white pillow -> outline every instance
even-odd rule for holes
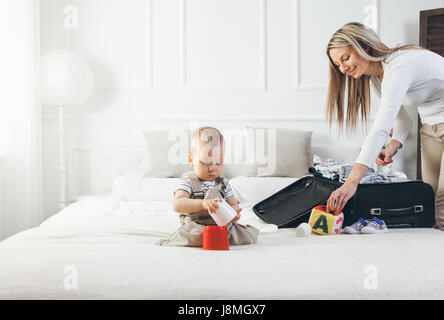
[[[248,130],[252,131],[256,141],[256,159],[263,158],[263,163],[257,163],[257,172],[256,176],[267,177],[301,177],[307,175],[312,162],[311,149],[311,145],[312,131],[305,131],[286,129],[281,129],[253,128],[249,127]]]
[[[225,162],[223,176],[230,178],[241,176],[284,177],[300,177],[306,175],[311,164],[311,142],[312,132],[286,129],[277,129],[253,128],[249,127],[245,129],[231,130],[221,130],[225,140]],[[173,130],[145,131],[144,134],[148,149],[148,159],[147,176],[159,178],[174,177],[178,178],[184,173],[192,170],[187,161],[190,142],[190,130],[184,129],[175,129]]]
[[[166,178],[171,177],[180,178],[182,174],[192,170],[187,160],[189,151],[191,131],[187,129],[174,129],[170,130],[143,131],[148,149],[147,177]],[[229,178],[239,176],[254,176],[257,172],[255,163],[250,164],[244,163],[237,163],[237,156],[243,156],[246,152],[246,147],[248,140],[246,129],[231,131],[227,131],[227,135],[222,129],[225,141],[225,148],[230,150],[225,152],[225,163],[223,172],[223,176]],[[233,133],[237,136],[233,137]]]
[[[230,180],[230,183],[232,187],[237,199],[242,203],[246,203],[255,204],[265,199],[283,189],[289,185],[297,181],[299,178],[271,177],[237,177]]]
[[[189,140],[189,130],[184,130],[174,129],[172,130],[146,131],[142,133],[144,134],[148,150],[147,177],[159,178],[180,177],[184,173],[191,170],[187,161]]]
[[[113,184],[112,194],[128,201],[172,201],[174,192],[179,184],[180,180],[179,178],[153,178],[147,177],[143,174],[128,174],[116,178]]]

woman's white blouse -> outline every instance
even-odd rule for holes
[[[356,162],[372,168],[379,153],[386,142],[390,132],[393,127],[393,138],[404,144],[412,125],[409,117],[402,105],[404,101],[418,106],[418,110],[422,123],[433,125],[444,123],[444,57],[427,50],[408,49],[399,51],[390,56],[382,64],[384,71],[383,81],[373,81],[376,92],[380,94],[381,99],[374,123],[364,143]]]

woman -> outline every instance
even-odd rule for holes
[[[327,118],[330,125],[336,120],[341,130],[345,124],[349,130],[355,130],[358,120],[367,120],[370,106],[370,82],[374,87],[376,92],[381,96],[380,105],[373,125],[364,143],[351,173],[344,185],[332,193],[327,203],[327,211],[332,212],[342,211],[347,202],[356,192],[358,184],[375,162],[383,166],[393,162],[392,158],[398,149],[402,148],[411,127],[411,120],[402,106],[404,99],[409,99],[409,104],[417,105],[422,124],[421,135],[422,174],[424,181],[432,186],[435,192],[435,209],[436,226],[444,231],[444,160],[443,156],[444,144],[444,58],[432,52],[419,47],[409,46],[389,48],[381,42],[374,31],[360,23],[349,23],[335,33],[328,44],[327,53],[330,63],[330,79],[327,100]],[[387,148],[381,151],[392,128],[393,136]],[[348,90],[347,94],[348,106],[344,108],[345,89],[347,84]]]

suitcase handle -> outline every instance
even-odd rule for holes
[[[387,216],[401,216],[409,214],[416,214],[420,213],[424,211],[424,207],[422,205],[419,205],[415,206],[406,208],[388,209],[376,208],[372,208],[369,213],[373,216],[380,216],[382,215]]]

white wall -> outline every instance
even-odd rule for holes
[[[0,225],[1,223],[0,232],[0,239],[4,239],[6,237],[6,233],[5,222],[6,221],[5,216],[5,178],[4,161],[3,157],[0,156]]]
[[[419,10],[444,7],[444,0],[406,0],[402,1],[386,0],[203,0],[41,0],[41,53],[53,49],[68,48],[82,55],[89,64],[95,77],[96,87],[93,95],[83,106],[66,108],[68,177],[68,193],[71,198],[82,193],[106,191],[94,180],[103,177],[103,172],[94,178],[90,161],[98,161],[93,155],[99,146],[129,148],[144,145],[140,130],[156,127],[188,127],[191,120],[223,127],[241,127],[247,124],[314,130],[314,145],[361,145],[363,134],[348,140],[339,140],[335,133],[329,134],[324,122],[324,106],[328,74],[325,47],[333,32],[346,23],[352,21],[370,22],[368,6],[372,5],[377,9],[379,32],[383,41],[390,45],[401,43],[419,44]],[[57,118],[55,109],[46,106],[43,118],[44,153],[45,213],[48,217],[57,211]],[[404,151],[405,165],[400,160],[400,166],[414,179],[416,168],[416,137],[414,129]],[[131,167],[143,167],[143,153],[136,157],[138,163],[128,163],[120,156],[119,172]],[[416,115],[411,110],[412,118],[416,120]]]

